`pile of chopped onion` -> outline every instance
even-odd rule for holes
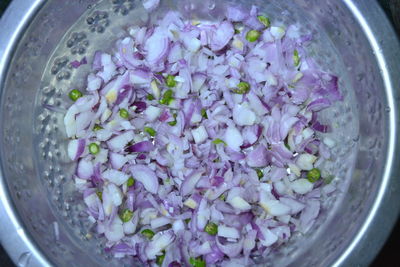
[[[92,64],[92,73],[88,75],[86,93],[72,90],[69,97],[76,102],[67,110],[64,121],[69,139],[68,156],[78,164],[73,178],[87,205],[88,218],[92,221],[96,231],[107,239],[107,249],[116,257],[134,257],[145,263],[165,266],[252,265],[254,257],[264,256],[290,239],[294,232],[304,233],[311,229],[320,212],[322,196],[332,193],[335,189],[329,182],[332,178],[318,168],[325,160],[330,158],[330,150],[335,144],[333,140],[317,133],[329,132],[330,127],[319,122],[318,113],[342,98],[338,89],[338,78],[321,70],[307,54],[305,47],[311,39],[311,35],[302,35],[296,26],[290,26],[286,29],[274,25],[253,6],[249,12],[234,6],[228,8],[225,20],[210,24],[184,20],[179,13],[171,11],[155,24],[144,27],[130,27],[128,36],[117,41],[113,53],[96,52]],[[145,1],[147,9],[153,10],[159,1]]]

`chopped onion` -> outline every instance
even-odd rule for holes
[[[335,185],[313,180],[308,171],[319,173],[326,179],[331,175],[323,168],[319,172],[312,169],[324,167],[324,160],[331,158],[335,142],[327,133],[333,128],[319,120],[319,113],[343,98],[339,89],[338,77],[323,71],[307,53],[312,34],[303,35],[298,26],[284,27],[269,23],[256,6],[244,7],[229,5],[226,11],[226,17],[215,23],[187,20],[179,12],[170,10],[162,16],[155,15],[142,26],[128,27],[129,35],[117,40],[112,54],[96,50],[92,64],[92,72],[87,77],[85,86],[76,89],[86,94],[77,97],[71,92],[73,103],[65,114],[64,123],[69,142],[66,146],[68,157],[77,163],[74,183],[83,196],[89,222],[95,224],[94,230],[104,236],[107,251],[117,258],[132,257],[146,265],[156,266],[163,259],[163,266],[193,265],[224,266],[247,266],[257,264],[253,257],[268,256],[297,233],[305,233],[312,228],[320,213],[322,201],[329,200],[336,190]],[[160,0],[142,0],[143,7],[150,15],[160,5]],[[70,62],[73,68],[85,64],[85,60]],[[88,149],[95,144],[98,150]]]

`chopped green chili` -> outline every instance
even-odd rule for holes
[[[193,267],[204,267],[206,266],[206,262],[200,257],[196,258],[196,259],[192,257],[190,257],[189,262]]]
[[[76,89],[74,89],[70,91],[68,95],[69,95],[69,97],[72,101],[76,101],[78,99],[83,96],[82,92]]]
[[[269,27],[271,23],[270,22],[269,18],[268,18],[264,16],[261,15],[257,17],[260,22],[267,28]]]
[[[260,32],[256,30],[251,30],[246,33],[246,37],[245,37],[247,41],[252,42],[254,42],[258,40],[260,36]]]
[[[320,178],[321,174],[320,170],[318,168],[314,168],[312,169],[307,173],[307,177],[308,181],[312,182],[313,183],[314,183]]]
[[[93,128],[93,131],[97,131],[103,129],[103,127],[97,124],[95,124]]]
[[[149,100],[150,101],[155,99],[155,98],[152,94],[148,94],[146,97],[148,101]]]
[[[256,169],[257,175],[259,179],[263,178],[264,174],[262,170],[260,169]]]
[[[226,142],[221,139],[217,138],[216,139],[212,141],[212,143],[217,145],[220,144],[224,144],[226,146],[227,145]]]
[[[165,253],[161,255],[156,257],[156,264],[160,266],[161,266],[163,262],[165,257]]]
[[[204,109],[201,109],[201,116],[206,119],[208,119],[208,115],[207,114],[206,109],[202,108]]]
[[[173,91],[171,90],[167,90],[164,94],[162,98],[159,101],[160,104],[169,105],[174,99],[173,95]]]
[[[218,231],[218,225],[214,223],[211,222],[209,223],[205,226],[204,231],[211,235],[216,235]]]
[[[249,83],[245,82],[241,82],[237,85],[237,89],[234,89],[233,92],[237,94],[243,94],[247,93],[250,89],[250,87]]]
[[[141,234],[148,238],[148,239],[152,239],[155,234],[152,230],[148,229],[143,229],[145,230],[142,230]]]
[[[119,110],[119,113],[120,117],[125,118],[123,119],[127,119],[129,116],[129,112],[124,108],[123,108]]]
[[[166,78],[166,85],[171,88],[176,86],[176,84],[175,77],[171,75],[168,75]]]
[[[123,222],[127,222],[131,220],[133,216],[133,211],[129,210],[130,209],[126,209],[120,214],[120,218]]]
[[[149,127],[144,127],[144,131],[150,135],[150,136],[154,137],[156,134],[156,132],[153,128]]]
[[[127,186],[130,187],[134,185],[135,181],[133,177],[131,176],[127,181]]]
[[[300,63],[300,59],[298,51],[295,49],[293,53],[293,58],[294,66],[295,66],[297,67]]]
[[[89,152],[94,155],[98,154],[100,150],[100,146],[99,145],[95,143],[91,143],[90,145],[89,143]]]

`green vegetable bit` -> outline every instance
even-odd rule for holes
[[[196,259],[192,257],[189,259],[189,263],[194,267],[206,267],[206,264],[204,260],[200,257],[196,258]]]
[[[101,191],[97,191],[96,194],[100,200],[101,202],[102,200],[102,192]]]
[[[260,169],[256,169],[257,175],[259,179],[263,178],[264,174],[262,170]]]
[[[318,168],[314,168],[312,169],[307,173],[307,177],[308,181],[312,182],[310,183],[314,183],[321,177],[321,173],[319,169]]]
[[[124,118],[125,119],[129,118],[129,112],[125,109],[123,108],[119,110],[119,113],[120,117]]]
[[[154,137],[156,134],[156,132],[153,128],[149,127],[144,127],[144,131],[150,135],[150,136]]]
[[[167,123],[171,126],[175,126],[177,123],[177,119],[176,121],[177,114],[175,114],[177,113],[173,114],[174,121],[169,122]]]
[[[219,198],[220,200],[225,201],[226,197],[224,194],[221,194]]]
[[[216,235],[218,231],[218,225],[214,223],[211,222],[209,223],[205,226],[204,231],[211,235]]]
[[[250,87],[249,83],[245,82],[241,82],[237,85],[237,89],[234,89],[233,92],[237,94],[244,94],[248,92],[249,92],[250,88]]]
[[[131,176],[127,181],[127,186],[130,187],[134,185],[135,181],[133,177]]]
[[[82,92],[76,89],[74,89],[70,91],[68,95],[69,95],[69,97],[72,101],[76,101],[78,99],[83,96]]]
[[[212,143],[217,145],[220,144],[224,144],[226,146],[227,145],[226,142],[221,139],[218,138],[214,140],[213,139]]]
[[[150,101],[155,99],[155,98],[152,94],[148,94],[146,97],[148,101],[149,100]]]
[[[189,224],[191,220],[189,217],[188,219],[186,219],[184,220],[186,224]]]
[[[165,256],[165,254],[163,254],[161,255],[156,257],[156,264],[160,266],[161,266],[164,260]]]
[[[258,40],[260,36],[261,35],[259,31],[255,30],[251,30],[246,33],[246,37],[245,37],[247,41],[252,42],[254,42]]]
[[[103,127],[97,124],[95,124],[93,128],[93,131],[97,131],[103,129]]]
[[[94,155],[98,154],[100,151],[100,147],[99,145],[95,143],[91,143],[90,145],[89,143],[89,152]]]
[[[125,209],[120,215],[120,219],[124,222],[128,222],[132,219],[133,215],[133,211],[129,210],[130,209]]]
[[[152,230],[148,229],[143,229],[145,230],[142,230],[141,234],[148,238],[148,239],[152,239],[155,234]]]
[[[270,22],[269,18],[260,15],[259,17],[258,15],[258,20],[267,28],[269,27],[271,23]]]
[[[294,66],[295,66],[297,67],[300,63],[300,59],[299,54],[297,50],[294,50],[293,54],[293,58]]]
[[[289,144],[285,142],[284,144],[287,149],[290,150],[290,148]]]
[[[201,109],[201,115],[203,118],[208,119],[208,116],[206,112],[206,109],[202,108],[204,109]]]
[[[174,100],[173,94],[173,91],[171,90],[167,90],[164,94],[162,98],[162,99],[159,100],[160,105],[161,104],[168,105]]]
[[[177,82],[175,81],[175,77],[171,75],[168,75],[166,78],[166,85],[171,88],[176,86]]]

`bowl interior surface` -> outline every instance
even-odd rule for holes
[[[103,251],[104,245],[95,234],[90,234],[91,226],[82,215],[84,208],[81,194],[76,191],[71,178],[76,166],[69,159],[66,152],[68,142],[63,125],[63,116],[71,103],[68,99],[68,92],[75,87],[83,89],[95,50],[110,51],[117,39],[127,34],[126,30],[128,25],[144,25],[161,17],[170,9],[179,10],[189,19],[215,21],[222,17],[228,4],[249,5],[247,1],[226,1],[204,0],[179,1],[169,0],[161,1],[161,7],[151,14],[146,13],[140,2],[133,0],[83,0],[79,1],[47,1],[39,11],[23,35],[13,56],[2,94],[1,113],[2,131],[1,159],[4,175],[16,208],[27,232],[41,249],[51,263],[57,266],[85,266],[131,264],[129,258],[118,262]],[[266,266],[328,266],[342,253],[359,229],[375,197],[384,168],[388,137],[387,102],[382,78],[372,49],[361,27],[346,5],[336,0],[319,1],[311,0],[282,1],[278,0],[262,1],[251,1],[271,18],[273,24],[288,26],[295,23],[305,33],[311,33],[314,38],[308,49],[310,53],[324,69],[339,76],[341,91],[345,99],[323,113],[321,121],[332,124],[332,132],[326,135],[335,140],[337,145],[332,152],[332,159],[324,163],[324,170],[337,177],[333,181],[338,189],[334,196],[324,198],[321,215],[312,230],[304,236],[297,236],[267,259],[258,259],[259,263]],[[77,69],[69,68],[69,62],[82,59],[85,55],[90,63]],[[59,229],[59,239],[55,238],[56,224]]]

